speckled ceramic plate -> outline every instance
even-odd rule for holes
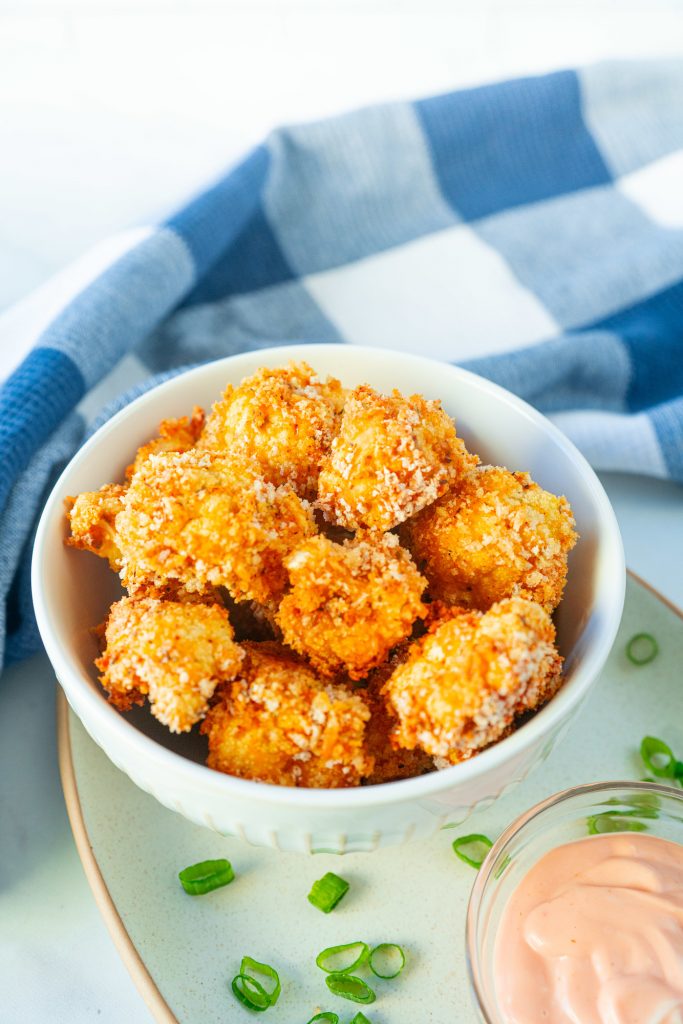
[[[375,983],[377,1002],[363,1009],[373,1024],[463,1024],[474,1021],[465,966],[464,921],[473,872],[453,856],[450,843],[456,834],[479,831],[493,837],[520,812],[551,793],[582,782],[640,777],[643,773],[636,748],[645,733],[664,736],[675,749],[683,749],[683,689],[679,679],[683,658],[683,615],[639,581],[630,577],[621,631],[602,677],[568,733],[541,770],[463,826],[428,840],[369,854],[303,856],[253,848],[233,839],[223,839],[165,809],[116,769],[86,733],[59,695],[59,738],[62,779],[74,836],[91,886],[115,942],[154,1017],[165,1024],[223,1024],[251,1019],[231,995],[229,984],[245,953],[278,967],[283,984],[280,1000],[264,1019],[279,1024],[305,1024],[319,1009],[333,1009],[346,1024],[360,1007],[331,996],[313,960],[325,946],[354,940],[399,942],[408,952],[408,965],[398,980]],[[177,881],[178,870],[199,860],[229,857],[238,876],[230,886],[204,897],[187,897]],[[334,913],[324,916],[305,900],[312,882],[330,869],[345,876],[352,889]],[[625,644],[634,633],[646,631],[657,637],[661,655],[647,667],[636,668],[624,657]]]

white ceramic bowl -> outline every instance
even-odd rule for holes
[[[367,851],[429,834],[446,823],[463,821],[475,807],[488,805],[546,757],[593,684],[612,646],[621,616],[625,582],[623,549],[613,510],[600,483],[583,457],[545,417],[500,387],[463,370],[434,361],[380,349],[327,345],[305,345],[261,350],[213,362],[183,374],[140,397],[102,427],[73,458],[58,481],[46,505],[36,537],[32,573],[35,610],[43,642],[73,710],[112,761],[164,805],[220,833],[288,851],[319,852]],[[313,790],[278,787],[234,778],[208,769],[201,763],[200,738],[171,736],[143,707],[123,716],[107,704],[92,663],[97,651],[89,629],[100,622],[119,592],[118,581],[104,561],[65,546],[64,498],[120,479],[136,448],[154,434],[160,419],[187,414],[195,403],[208,408],[228,382],[235,384],[259,367],[284,365],[290,359],[305,359],[320,373],[337,375],[346,386],[366,382],[383,392],[393,388],[442,400],[469,447],[486,462],[529,471],[542,487],[569,497],[581,537],[570,557],[568,586],[556,617],[559,647],[566,660],[566,683],[553,700],[537,715],[508,738],[465,763],[429,775],[383,785],[343,790]]]

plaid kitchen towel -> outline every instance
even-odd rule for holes
[[[683,481],[683,60],[613,63],[466,90],[425,100],[377,106],[318,123],[277,130],[241,164],[161,226],[137,231],[116,243],[120,253],[73,293],[66,304],[49,300],[36,343],[0,390],[0,618],[5,661],[16,660],[39,647],[31,610],[28,565],[34,522],[57,471],[77,448],[106,399],[182,366],[254,348],[298,340],[361,344],[408,350],[463,364],[506,386],[550,415],[598,468],[630,470]],[[27,341],[13,334],[11,313],[0,333],[8,350]]]

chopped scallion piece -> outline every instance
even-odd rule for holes
[[[452,846],[453,850],[457,857],[465,863],[474,868],[479,869],[493,844],[491,840],[486,836],[481,834],[472,834],[460,837],[453,842]],[[468,847],[472,847],[470,853],[465,852]]]
[[[368,1019],[360,1010],[353,1018],[350,1022],[350,1024],[372,1024]]]
[[[382,979],[389,980],[398,976],[402,971],[406,962],[405,954],[401,946],[394,943],[382,943],[372,949],[369,956],[369,967],[373,974]]]
[[[319,968],[327,973],[348,974],[363,964],[368,958],[370,954],[369,946],[365,942],[358,941],[326,948],[316,957],[316,964]]]
[[[250,1010],[260,1012],[267,1010],[271,1004],[269,994],[259,982],[247,975],[239,973],[232,981],[231,985],[233,993],[240,1003]]]
[[[325,980],[328,988],[334,994],[351,1001],[363,1004],[372,1004],[376,998],[374,991],[360,977],[339,973],[327,974]]]
[[[637,812],[625,812],[613,811],[591,816],[587,819],[588,835],[594,835],[617,832],[641,832],[647,830],[647,825],[633,816]],[[647,814],[642,814],[643,817],[652,817],[657,815]]]
[[[275,1006],[281,992],[281,985],[278,973],[273,967],[267,964],[259,962],[250,957],[246,956],[242,960],[240,968],[240,975],[249,977],[263,986],[258,977],[254,977],[254,975],[260,975],[271,980],[274,983],[271,989],[266,991],[270,999],[269,1006]]]
[[[648,771],[658,778],[671,778],[675,776],[676,772],[677,761],[670,747],[663,741],[657,737],[645,736],[641,743],[640,753]]]
[[[659,652],[659,647],[655,638],[651,635],[647,633],[640,633],[633,636],[629,641],[626,647],[626,655],[631,663],[638,666],[642,666],[648,664],[654,660]]]
[[[314,883],[307,898],[312,905],[325,913],[331,912],[337,905],[350,888],[349,883],[332,872],[328,872],[320,879]]]
[[[329,1011],[325,1011],[315,1015],[307,1024],[318,1024],[318,1022],[325,1022],[325,1024],[339,1024],[339,1018],[336,1013]]]
[[[191,895],[205,894],[232,882],[235,876],[233,869],[229,861],[225,859],[207,860],[188,867],[182,870],[178,876],[185,892]]]

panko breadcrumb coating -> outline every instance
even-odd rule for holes
[[[195,406],[190,417],[185,416],[177,419],[168,419],[161,421],[159,428],[159,436],[138,449],[134,462],[126,468],[126,476],[129,480],[146,459],[151,455],[163,452],[180,452],[188,450],[196,445],[204,427],[205,421],[204,411],[201,407]]]
[[[408,636],[416,619],[423,616],[426,610],[421,598],[427,582],[418,572],[408,552],[401,548],[395,534],[385,534],[358,538],[338,544],[322,536],[315,537],[298,546],[286,559],[291,588],[282,601],[277,618],[286,643],[309,659],[316,669],[330,676],[343,672],[353,679],[361,679],[373,668],[385,661],[390,649]]]
[[[431,755],[455,763],[464,760],[501,737],[517,715],[537,707],[553,696],[560,684],[561,659],[554,646],[555,630],[547,612],[537,603],[515,597],[497,603],[486,613],[453,608],[450,617],[434,624],[431,632],[414,644],[406,662],[395,670],[382,689],[399,721],[393,735],[395,742],[409,750],[418,746]]]
[[[409,750],[394,745],[392,741],[392,733],[397,727],[398,723],[395,716],[382,698],[377,694],[358,691],[363,695],[370,712],[370,718],[365,729],[365,749],[374,761],[374,767],[364,780],[367,784],[374,785],[419,776],[434,770],[435,766],[432,758],[419,747]]]
[[[320,464],[338,430],[344,395],[340,382],[334,378],[320,379],[308,364],[291,362],[286,368],[270,369],[264,368],[242,381],[237,389],[228,387],[223,396],[213,407],[200,443],[202,447],[239,454],[258,463],[260,470],[265,479],[275,484],[290,483],[302,497],[315,498]]]
[[[246,657],[239,679],[218,688],[211,708],[201,726],[209,741],[208,767],[239,777],[287,786],[339,788],[358,785],[362,776],[372,772],[372,760],[364,750],[364,733],[369,711],[360,697],[340,687],[325,683],[285,648],[273,643],[245,643]]]
[[[526,473],[509,471],[502,467],[478,467],[443,497],[420,513],[402,528],[401,537],[429,582],[429,596],[454,604],[484,610],[506,597],[519,596],[534,600],[550,612],[559,604],[566,579],[568,554],[576,542],[573,517],[567,500],[541,489]]]
[[[113,605],[106,625],[104,654],[95,662],[101,673],[101,684],[108,691],[110,702],[124,712],[148,697],[153,715],[173,732],[186,732],[203,717],[217,685],[236,676],[244,656],[239,646],[234,643],[232,630],[226,611],[216,605],[188,604],[149,598],[136,599],[125,597]]]
[[[390,530],[436,499],[479,460],[468,452],[439,401],[428,401],[418,394],[407,399],[395,390],[390,397],[381,395],[365,384],[348,393],[339,431],[321,468],[317,504],[329,521],[352,530],[365,528],[377,531]]]
[[[124,486],[116,484],[108,484],[93,492],[83,492],[75,498],[68,498],[66,504],[71,533],[66,542],[71,546],[89,551],[108,560],[112,569],[117,572],[121,569],[121,553],[119,548],[115,525],[116,517],[123,507],[123,500],[126,490]]]
[[[178,581],[191,591],[201,591],[210,586],[225,586],[236,601],[251,600],[268,605],[280,598],[286,583],[285,556],[315,530],[311,508],[288,487],[277,487],[263,480],[248,463],[207,451],[192,449],[181,453],[160,453],[147,458],[133,476],[116,523],[122,559],[121,577],[125,586],[134,589],[142,585],[163,586],[170,581]]]

